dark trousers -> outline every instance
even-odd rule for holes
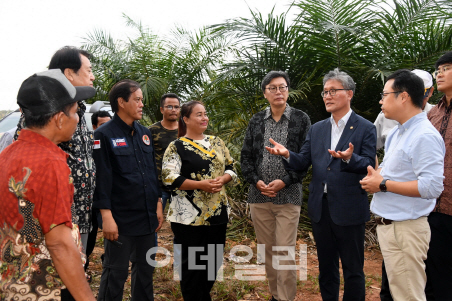
[[[384,262],[384,259],[382,262],[382,278],[380,296],[380,300],[383,301],[393,301],[392,295],[390,293],[389,281],[388,280]]]
[[[217,273],[221,266],[223,261],[223,252],[226,236],[226,230],[227,224],[206,226],[193,226],[172,222],[171,227],[175,237],[175,241],[181,245],[181,261],[182,265],[181,269],[182,273],[180,282],[182,294],[184,301],[211,301],[210,292],[214,284]],[[204,265],[205,267],[201,269],[193,269],[193,265]],[[196,253],[194,247],[198,247]],[[206,260],[207,256],[211,260]]]
[[[89,264],[89,257],[92,253],[94,249],[97,239],[98,227],[97,214],[100,210],[92,208],[92,219],[91,217],[92,225],[92,229],[89,234],[86,249],[86,257],[85,272],[88,268]]]
[[[61,301],[75,301],[75,300],[70,293],[68,289],[62,289],[61,292]]]
[[[452,300],[452,216],[436,212],[433,212],[429,215],[428,220],[431,231],[431,239],[428,250],[426,263],[427,283],[426,292],[427,300],[434,300],[439,301],[448,300]]]
[[[343,301],[356,300],[365,301],[365,279],[363,270],[364,264],[364,244],[365,224],[349,226],[341,226],[337,225],[332,221],[329,210],[326,195],[324,195],[322,202],[322,216],[318,223],[312,222],[313,233],[316,242],[319,265],[319,282],[321,294],[324,301],[337,301],[339,297],[340,276],[339,271],[339,257],[342,265],[344,280],[344,292]]]
[[[124,284],[128,277],[129,259],[132,263],[132,284],[131,288],[132,294],[132,301],[142,301],[146,300],[153,301],[153,275],[154,267],[149,264],[146,259],[146,253],[154,246],[155,236],[154,231],[152,234],[141,236],[129,236],[119,235],[118,241],[123,245],[119,247],[108,240],[104,239],[104,245],[105,251],[103,263],[103,270],[99,290],[98,301],[123,301],[123,294]]]

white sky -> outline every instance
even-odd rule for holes
[[[288,9],[289,0],[170,0],[163,1],[147,0],[80,0],[76,1],[54,0],[0,0],[0,70],[0,110],[12,110],[18,108],[16,101],[17,92],[21,84],[26,78],[35,73],[46,69],[51,57],[55,51],[66,45],[81,47],[84,36],[96,29],[107,30],[114,38],[121,38],[135,32],[125,25],[124,13],[137,22],[140,21],[158,35],[163,35],[177,24],[189,29],[196,29],[202,26],[220,23],[230,18],[251,16],[248,6],[261,12],[265,17],[275,5],[275,13],[283,12]]]

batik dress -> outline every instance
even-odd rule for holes
[[[172,198],[168,213],[168,221],[189,225],[215,225],[227,223],[230,210],[230,206],[227,198],[225,186],[224,185],[219,193],[211,193],[200,190],[180,190],[179,188],[186,179],[197,181],[209,179],[214,179],[227,173],[232,177],[231,185],[238,184],[239,180],[234,169],[234,160],[230,155],[229,151],[222,140],[215,136],[205,136],[204,140],[194,140],[184,137],[182,137],[169,144],[164,156],[162,166],[162,183],[172,189]]]

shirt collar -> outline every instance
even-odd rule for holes
[[[292,110],[288,103],[286,103],[286,105],[285,109],[283,113],[283,117],[284,116],[289,120],[290,120],[291,110]],[[267,119],[271,117],[271,108],[272,107],[268,106],[265,111],[265,114],[264,119]]]
[[[443,107],[446,111],[448,108],[446,100],[446,95],[443,95],[443,96],[440,100],[437,105],[439,109],[443,109]],[[452,104],[452,101],[451,104],[450,103],[449,108]]]
[[[407,130],[412,126],[423,120],[427,118],[427,116],[425,112],[422,112],[412,117],[407,121],[403,124],[398,123],[398,128],[400,132],[406,131]]]
[[[127,125],[116,113],[113,117],[113,121],[126,133],[129,134],[133,133],[131,132],[137,129],[136,128],[135,125],[136,121],[133,122],[132,126]]]
[[[347,123],[353,111],[350,109],[338,122],[337,126],[340,127],[344,127]],[[335,125],[335,122],[333,117],[331,114],[330,119],[330,121],[333,126]]]
[[[50,140],[42,135],[25,128],[21,130],[19,135],[18,140],[25,141],[32,143],[38,144],[48,149],[53,152],[57,153],[60,155],[65,157],[65,158],[69,157],[69,155],[61,149],[54,143]]]

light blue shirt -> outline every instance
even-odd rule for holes
[[[418,190],[421,197],[410,197],[388,192],[381,192],[375,193],[370,207],[372,212],[379,216],[396,221],[400,221],[416,219],[422,216],[428,216],[435,206],[436,200],[440,195],[443,190],[445,145],[441,136],[427,118],[426,113],[422,112],[414,116],[402,125],[400,124],[389,132],[385,145],[385,156],[381,165],[381,170],[380,174],[386,179],[399,182],[418,181]]]

